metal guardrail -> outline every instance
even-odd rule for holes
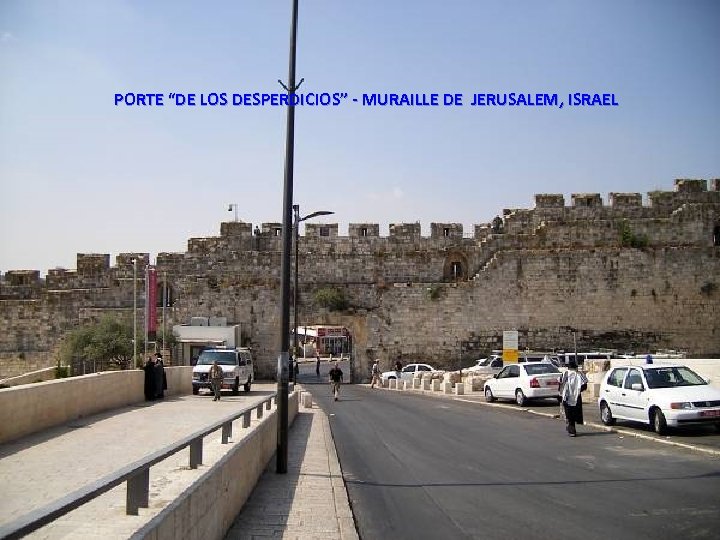
[[[226,445],[232,434],[232,422],[243,416],[242,428],[250,427],[253,409],[257,414],[257,419],[263,419],[264,409],[270,410],[273,398],[277,407],[277,392],[257,404],[245,408],[214,423],[209,426],[157,451],[63,497],[30,512],[11,522],[0,526],[0,539],[11,539],[20,538],[40,528],[121,484],[127,482],[126,515],[138,515],[138,509],[149,507],[149,468],[187,447],[190,448],[189,467],[195,470],[203,461],[203,441],[204,437],[221,428],[221,442]]]

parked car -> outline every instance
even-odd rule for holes
[[[570,360],[574,358],[578,366],[583,366],[586,360],[610,360],[616,357],[616,354],[609,352],[593,351],[591,352],[578,352],[577,354],[570,352],[562,353],[558,355],[561,365],[566,366]]]
[[[714,424],[720,431],[720,389],[710,386],[708,382],[686,366],[679,364],[654,364],[639,366],[628,365],[613,367],[602,380],[598,402],[602,422],[606,425],[613,425],[617,419],[639,422],[650,426],[659,434],[665,434],[668,427],[704,424]]]
[[[411,380],[417,372],[431,372],[436,371],[434,367],[428,364],[412,363],[414,364],[409,364],[403,367],[401,371],[386,371],[381,374],[381,378],[383,381],[392,379]]]
[[[521,364],[511,364],[506,366],[497,374],[486,382],[484,388],[486,401],[492,402],[499,398],[508,399],[514,399],[518,405],[523,406],[529,399],[544,398],[553,398],[560,402],[559,385],[561,374],[558,368],[550,362],[528,362]]]
[[[192,373],[192,390],[194,395],[198,394],[200,389],[211,389],[211,384],[208,375],[211,366],[215,360],[223,370],[223,376],[222,389],[231,389],[234,395],[238,394],[241,383],[245,391],[249,392],[254,381],[254,364],[251,351],[247,348],[214,348],[202,350]]]
[[[500,372],[504,363],[501,356],[497,355],[493,355],[483,359],[478,359],[476,365],[469,367],[465,371],[471,374],[478,375],[493,375]]]

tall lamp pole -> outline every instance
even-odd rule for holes
[[[289,73],[287,86],[283,85],[288,93],[286,146],[284,178],[281,277],[280,299],[281,309],[280,347],[277,370],[277,412],[278,416],[277,431],[276,474],[287,474],[288,448],[288,401],[289,379],[289,349],[290,311],[289,307],[290,285],[290,262],[292,235],[293,166],[294,162],[294,117],[295,109],[293,105],[297,88],[295,81],[297,20],[298,0],[293,0],[290,40]]]
[[[322,215],[330,215],[335,213],[331,211],[317,211],[300,218],[299,213],[299,205],[293,205],[294,215],[294,230],[295,252],[295,257],[294,288],[293,292],[294,300],[294,330],[293,334],[294,338],[294,344],[293,348],[295,355],[295,362],[297,362],[298,338],[298,300],[299,296],[298,287],[298,262],[299,258],[298,254],[299,238],[299,226],[300,222]]]
[[[137,258],[133,258],[132,263],[133,261],[133,369],[137,368]]]

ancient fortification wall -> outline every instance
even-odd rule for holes
[[[432,223],[430,237],[420,236],[420,224],[391,224],[388,237],[379,236],[379,224],[350,224],[348,236],[339,236],[337,224],[308,223],[299,244],[300,324],[343,324],[351,328],[355,341],[356,370],[364,376],[369,360],[377,356],[388,362],[397,355],[450,368],[499,346],[503,329],[519,329],[521,347],[546,348],[571,347],[574,328],[581,348],[610,347],[623,349],[674,348],[696,355],[720,355],[720,181],[677,180],[674,192],[650,192],[645,206],[639,193],[611,193],[605,205],[599,194],[573,194],[569,206],[560,194],[536,194],[534,209],[507,209],[491,223],[476,225],[470,236],[457,223]],[[255,351],[261,375],[273,374],[279,341],[280,223],[264,223],[256,232],[248,222],[222,223],[219,237],[189,239],[187,253],[159,253],[156,264],[160,276],[167,275],[173,305],[166,311],[167,327],[188,321],[191,316],[218,316],[241,325]],[[37,270],[6,271],[0,283],[0,378],[55,364],[55,350],[68,331],[107,312],[132,317],[134,257],[141,270],[149,259],[148,253],[123,253],[111,266],[108,254],[77,254],[77,270],[50,270],[44,280]],[[314,292],[329,285],[343,290],[350,302],[349,309],[339,314],[313,304]],[[144,300],[143,271],[138,276],[140,325]]]

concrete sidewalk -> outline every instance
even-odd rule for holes
[[[289,433],[288,474],[275,474],[276,462],[273,458],[226,536],[226,540],[235,540],[256,538],[337,539],[358,539],[327,416],[317,405],[312,408],[303,408],[302,404]]]

